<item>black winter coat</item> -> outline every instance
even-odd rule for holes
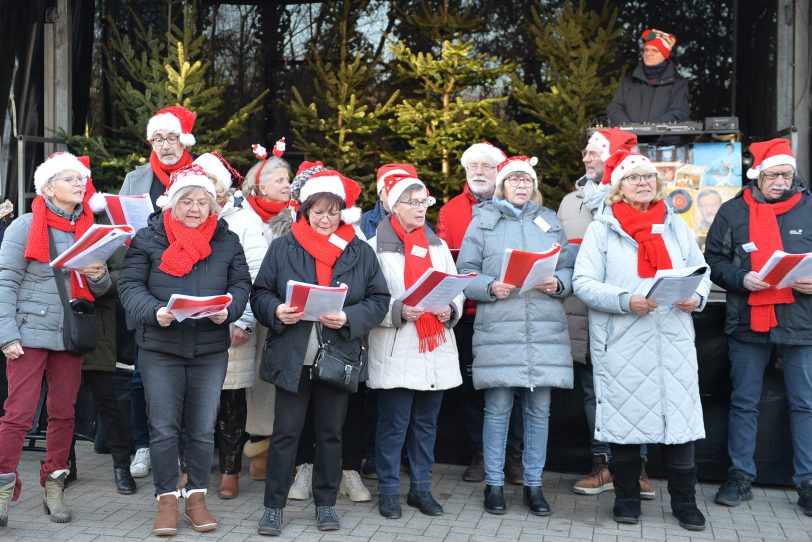
[[[169,245],[161,210],[149,216],[149,226],[138,231],[127,252],[118,282],[119,296],[130,320],[136,324],[136,343],[142,349],[163,352],[187,358],[227,350],[230,345],[229,325],[242,315],[250,294],[251,281],[242,246],[237,235],[229,230],[225,220],[218,220],[211,242],[212,251],[209,257],[197,263],[189,273],[181,277],[170,276],[159,269],[163,253]],[[173,293],[197,296],[207,296],[231,293],[233,300],[228,309],[228,316],[225,322],[217,325],[208,318],[174,321],[167,327],[161,327],[156,320],[157,309],[165,306]]]
[[[669,62],[661,78],[652,84],[644,75],[642,64],[638,64],[631,76],[624,76],[606,110],[611,124],[654,122],[674,122],[687,120],[690,116],[689,91],[688,82],[677,74],[673,62]]]
[[[726,333],[744,342],[795,345],[812,345],[812,296],[793,290],[795,302],[791,304],[776,304],[775,309],[778,326],[767,332],[753,332],[750,327],[750,308],[748,301],[750,292],[744,286],[744,276],[752,270],[751,256],[742,246],[749,242],[749,207],[740,192],[736,197],[721,206],[708,233],[706,240],[705,260],[711,266],[711,280],[726,290]],[[789,211],[777,217],[784,252],[801,253],[812,252],[812,196],[805,190],[798,204]]]
[[[313,322],[301,321],[292,325],[283,324],[275,315],[277,307],[285,301],[288,280],[317,284],[315,261],[296,240],[291,232],[272,241],[254,283],[251,298],[251,307],[256,320],[269,328],[263,351],[261,378],[284,390],[294,393],[298,391],[300,378]],[[382,322],[389,308],[390,296],[387,284],[372,248],[356,236],[349,244],[334,265],[331,286],[347,284],[348,290],[343,309],[348,318],[348,324],[337,331],[323,327],[322,335],[325,341],[332,341],[336,347],[355,359],[360,355],[361,343],[372,329]]]

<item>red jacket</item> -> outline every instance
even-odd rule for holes
[[[461,246],[467,229],[472,219],[472,208],[479,202],[471,192],[467,182],[463,192],[451,199],[440,209],[436,226],[436,234],[446,242],[455,259]],[[474,317],[476,313],[476,302],[466,299],[463,310],[464,316]]]

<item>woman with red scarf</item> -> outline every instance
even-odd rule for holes
[[[285,149],[284,137],[276,142],[270,156],[265,148],[258,144],[253,145],[254,156],[259,160],[246,174],[241,187],[241,191],[245,201],[243,207],[259,217],[263,224],[264,233],[269,243],[275,238],[287,232],[293,217],[291,203],[291,168],[287,161],[282,157]]]
[[[370,242],[376,252],[392,297],[386,317],[370,336],[370,376],[367,386],[378,391],[378,419],[375,441],[376,463],[379,491],[379,511],[385,518],[400,518],[402,513],[399,501],[401,451],[406,442],[409,462],[410,488],[406,503],[428,515],[441,515],[444,508],[433,498],[430,473],[433,465],[437,423],[444,390],[456,387],[462,383],[457,349],[452,328],[461,315],[464,296],[460,293],[451,304],[431,313],[402,303],[399,299],[430,267],[448,273],[456,273],[456,268],[447,245],[425,223],[427,209],[434,203],[422,181],[406,172],[389,175],[384,182],[385,197],[393,214],[378,225],[376,235]]]
[[[144,384],[149,420],[151,461],[158,506],[153,533],[159,536],[171,536],[177,532],[178,500],[182,493],[185,499],[185,520],[198,532],[214,530],[218,524],[205,505],[214,447],[214,431],[221,390],[227,369],[230,327],[243,314],[251,287],[250,274],[239,238],[219,216],[220,210],[214,186],[201,166],[194,164],[172,173],[167,195],[168,206],[150,215],[148,226],[139,230],[128,249],[118,283],[118,291],[129,320],[135,323],[140,369]],[[205,317],[180,319],[166,307],[173,293],[201,297],[229,294],[233,297],[228,307]],[[178,445],[183,419],[187,439],[185,452],[187,480],[178,491]]]
[[[81,382],[82,357],[65,351],[62,332],[64,311],[55,280],[64,280],[69,297],[93,301],[95,296],[104,294],[112,284],[104,262],[95,262],[86,269],[55,274],[48,262],[69,247],[90,228],[94,221],[91,206],[100,196],[89,197],[94,191],[89,183],[90,171],[86,165],[70,153],[56,153],[37,168],[34,182],[37,194],[32,204],[32,212],[17,218],[6,231],[0,254],[0,343],[7,362],[8,397],[5,403],[5,414],[0,420],[0,527],[6,527],[10,502],[19,498],[22,480],[16,472],[26,434],[33,422],[44,375],[48,384],[47,402],[48,422],[45,459],[40,472],[40,484],[45,487],[44,507],[53,522],[62,523],[71,521],[71,513],[63,499],[63,490],[69,470],[68,457],[73,437],[75,401]]]
[[[324,170],[311,176],[299,193],[300,209],[290,231],[272,242],[255,280],[251,300],[251,308],[258,322],[269,328],[261,363],[260,378],[275,385],[274,425],[269,446],[265,484],[264,511],[257,532],[266,535],[279,535],[282,529],[283,511],[287,501],[297,449],[309,403],[312,403],[316,451],[312,483],[317,528],[322,531],[338,530],[341,522],[333,510],[342,476],[342,432],[348,401],[348,393],[309,377],[318,346],[316,325],[321,326],[322,337],[353,359],[360,357],[366,336],[384,317],[390,298],[385,280],[372,250],[356,236],[355,229],[348,222],[357,221],[360,211],[352,205],[360,193],[358,184],[334,171]],[[337,313],[320,315],[317,322],[303,320],[303,308],[285,304],[288,280],[326,286],[348,286],[343,309]]]
[[[595,438],[610,443],[611,457],[609,464],[615,487],[614,520],[621,523],[638,523],[640,514],[640,444],[661,444],[673,514],[681,527],[690,530],[704,530],[705,520],[695,502],[696,469],[693,443],[705,436],[699,392],[695,338],[691,313],[704,307],[710,287],[708,268],[695,293],[669,306],[661,306],[645,296],[654,284],[657,272],[706,266],[691,229],[665,203],[666,184],[647,157],[621,149],[605,161],[602,185],[609,192],[586,233],[577,258],[573,282],[575,293],[589,308],[590,353],[594,368],[593,376],[597,404]]]

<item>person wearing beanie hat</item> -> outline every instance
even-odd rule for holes
[[[793,481],[799,495],[797,503],[805,515],[812,516],[812,459],[808,444],[812,438],[812,419],[810,405],[812,394],[812,276],[804,277],[783,288],[777,288],[778,278],[760,277],[759,273],[776,249],[792,254],[812,252],[812,199],[801,178],[796,175],[796,159],[787,139],[774,139],[750,144],[753,163],[746,175],[750,181],[737,196],[721,205],[707,234],[705,254],[713,281],[726,290],[726,328],[731,369],[731,391],[727,447],[731,462],[726,480],[715,495],[715,503],[737,507],[741,502],[753,499],[752,484],[758,474],[754,457],[756,449],[759,405],[765,369],[774,355],[780,356],[789,405],[789,422],[793,451]]]
[[[412,165],[403,163],[389,163],[382,166],[378,169],[376,177],[376,193],[378,196],[375,206],[372,210],[364,212],[361,217],[360,228],[368,240],[375,236],[378,224],[391,214],[391,210],[386,199],[385,192],[385,182],[386,178],[394,174],[409,175],[413,177],[418,177],[417,173],[415,169]]]
[[[690,106],[689,88],[687,81],[679,75],[671,56],[676,39],[673,35],[656,29],[648,29],[642,33],[642,61],[636,66],[631,75],[624,76],[606,110],[612,126],[630,123],[655,123],[687,121],[691,115]]]
[[[375,443],[379,496],[379,513],[386,518],[399,518],[402,512],[399,500],[401,451],[406,443],[409,460],[410,489],[407,496],[407,504],[430,516],[442,515],[444,508],[433,498],[430,472],[434,463],[434,448],[437,430],[437,421],[444,391],[459,386],[462,381],[453,329],[454,325],[461,315],[464,298],[461,292],[451,303],[431,312],[395,300],[385,320],[369,334],[370,358],[368,387],[376,391],[378,414]],[[409,173],[391,173],[384,180],[385,196],[393,214],[378,225],[377,234],[370,242],[376,254],[393,300],[398,299],[430,269],[455,274],[457,269],[447,245],[426,225],[426,211],[435,202],[423,182]],[[415,366],[426,368],[419,371],[410,370]],[[420,437],[406,439],[407,434]]]
[[[694,458],[694,442],[705,437],[699,390],[692,312],[703,308],[710,289],[709,272],[705,272],[695,294],[670,306],[661,306],[641,292],[651,291],[659,271],[706,266],[692,230],[665,204],[666,184],[647,157],[621,148],[605,161],[602,183],[605,191],[604,205],[598,208],[581,244],[575,266],[573,281],[575,294],[589,309],[589,343],[596,400],[594,440],[609,443],[609,469],[615,493],[613,516],[618,523],[639,523],[643,494],[641,444],[661,444],[673,513],[681,527],[690,530],[705,529],[705,518],[696,506],[695,489],[697,471]],[[579,493],[598,493],[598,487],[581,485]]]
[[[342,432],[350,396],[345,390],[311,377],[311,366],[323,339],[349,359],[361,359],[364,337],[385,317],[390,303],[390,295],[373,250],[357,236],[355,228],[344,220],[342,211],[353,206],[360,192],[358,184],[334,171],[310,163],[302,166],[300,173],[317,167],[323,169],[298,186],[299,210],[289,232],[272,241],[254,284],[251,302],[253,313],[259,323],[268,326],[270,331],[262,361],[261,377],[276,387],[273,430],[267,452],[264,509],[257,531],[264,535],[278,535],[282,533],[283,513],[291,488],[291,473],[295,465],[298,443],[311,401],[313,405],[312,419],[316,453],[312,469],[312,488],[317,530],[330,531],[340,529],[340,520],[333,508],[342,482]],[[305,307],[288,305],[286,301],[288,285],[291,280],[321,286],[346,286],[346,293],[342,310],[319,315],[316,322],[303,319]]]
[[[596,130],[590,137],[581,155],[586,171],[575,183],[575,189],[562,199],[557,215],[563,226],[570,245],[579,246],[605,194],[597,188],[604,174],[604,162],[614,152],[620,150],[633,150],[637,145],[637,135],[616,128]],[[593,366],[587,354],[589,345],[587,307],[575,295],[564,299],[564,307],[567,315],[574,367],[580,374],[580,380],[584,395],[584,407],[589,430],[593,465],[590,474],[574,483],[573,490],[576,494],[594,495],[613,489],[611,474],[608,469],[609,443],[594,440],[595,392],[593,384]],[[652,500],[655,496],[655,490],[648,480],[645,468],[647,453],[646,446],[641,446],[643,460],[640,480],[641,498]]]
[[[464,152],[460,160],[466,175],[466,183],[462,192],[451,199],[440,208],[436,225],[436,234],[444,240],[455,255],[461,247],[465,233],[472,219],[473,207],[492,198],[495,184],[496,166],[507,158],[505,153],[493,144],[485,141],[471,145]],[[460,356],[460,368],[463,376],[462,397],[464,427],[472,459],[462,475],[463,480],[471,482],[483,482],[484,476],[482,441],[482,429],[484,396],[482,391],[474,389],[471,376],[471,366],[473,362],[471,343],[476,306],[475,302],[466,299],[463,315],[454,330]],[[509,483],[520,485],[523,479],[521,460],[522,446],[519,423],[512,423],[507,444],[508,452],[506,466]],[[514,420],[520,420],[517,407]]]
[[[49,424],[45,455],[40,474],[40,484],[45,488],[44,507],[52,522],[63,523],[71,521],[71,512],[65,501],[63,492],[69,471],[68,459],[74,428],[75,403],[81,382],[82,356],[66,351],[63,336],[64,308],[57,281],[62,281],[69,296],[78,303],[91,303],[113,286],[105,262],[97,261],[82,269],[55,273],[50,266],[51,260],[74,244],[95,222],[87,196],[90,171],[87,164],[70,153],[60,152],[52,155],[35,170],[34,181],[37,194],[32,203],[32,212],[24,214],[13,221],[6,231],[0,252],[0,345],[7,362],[8,397],[5,402],[5,414],[0,420],[0,527],[6,526],[11,502],[18,499],[22,488],[21,478],[16,474],[27,430],[35,414],[44,376],[48,381],[47,402],[49,409]]]
[[[139,368],[144,385],[149,414],[151,467],[158,504],[153,533],[162,537],[177,533],[178,499],[182,494],[185,499],[185,519],[198,533],[217,529],[217,521],[207,509],[205,501],[214,447],[214,435],[220,392],[227,370],[231,325],[243,315],[251,289],[251,278],[240,239],[219,217],[221,210],[213,183],[200,164],[192,164],[171,173],[165,208],[151,215],[147,226],[137,232],[127,252],[118,282],[118,293],[129,320],[137,326],[136,342]],[[167,307],[173,293],[191,296],[231,296],[231,302],[226,308],[205,316],[182,319]],[[179,486],[178,449],[182,424],[187,436],[185,450],[186,480]]]
[[[523,503],[533,515],[548,516],[552,510],[541,492],[542,474],[545,464],[552,388],[571,388],[573,384],[572,360],[562,299],[571,294],[571,282],[574,253],[568,245],[564,230],[552,210],[542,206],[534,158],[514,156],[499,163],[493,200],[479,204],[463,241],[457,261],[459,273],[476,273],[477,277],[465,290],[466,298],[477,301],[476,322],[473,334],[473,385],[484,392],[483,446],[485,478],[484,507],[487,513],[504,514],[507,510],[504,491],[505,444],[515,395],[519,393],[524,410]],[[527,292],[520,295],[518,285],[502,281],[502,258],[510,248],[533,252],[558,252],[558,258],[554,272]]]

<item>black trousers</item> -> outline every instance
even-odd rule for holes
[[[221,390],[220,399],[220,407],[218,414],[215,431],[215,444],[218,450],[219,462],[219,471],[223,474],[239,474],[242,467],[242,458],[243,448],[247,438],[246,430],[247,412],[246,389]]]
[[[274,426],[269,445],[264,500],[264,507],[284,508],[291,483],[299,439],[303,428],[311,396],[313,401],[313,415],[312,424],[315,442],[315,451],[312,487],[315,506],[334,506],[341,479],[342,453],[342,428],[346,414],[349,394],[317,381],[310,380],[309,366],[302,369],[298,391],[293,393],[276,388]]]
[[[694,442],[670,445],[661,445],[663,464],[666,469],[679,470],[687,470],[695,467],[694,454]],[[612,458],[618,461],[625,462],[636,461],[640,456],[640,444],[618,444],[610,443]]]
[[[130,439],[126,429],[126,425],[114,394],[113,381],[113,372],[85,370],[82,374],[85,385],[89,388],[102,424],[107,444],[113,457],[114,467],[129,469],[130,461]]]

